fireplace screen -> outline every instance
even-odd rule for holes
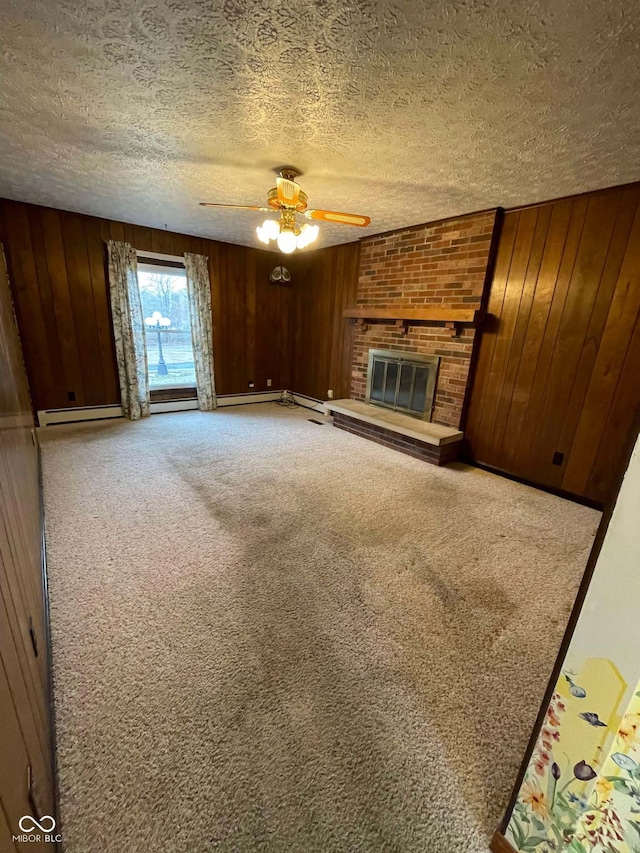
[[[440,361],[439,357],[372,349],[369,353],[366,400],[370,404],[382,406],[426,420],[431,420],[438,367]]]

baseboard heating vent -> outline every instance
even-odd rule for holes
[[[120,405],[100,405],[102,406],[75,407],[41,410],[37,411],[39,427],[43,427],[54,424],[73,423],[84,421],[123,417]],[[256,403],[279,402],[285,393],[290,394],[291,405],[304,406],[321,415],[324,414],[321,401],[291,392],[271,390],[224,395],[217,396],[218,408]],[[151,414],[178,411],[197,410],[198,404],[195,398],[182,399],[151,402],[150,407]]]
[[[52,424],[75,423],[92,420],[103,419],[118,418],[122,417],[122,411],[120,405],[101,405],[103,406],[81,407],[42,410],[38,410],[37,414],[39,427],[44,427]]]
[[[295,392],[288,392],[292,395],[294,403],[323,415],[325,414],[323,401]]]

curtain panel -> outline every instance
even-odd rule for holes
[[[150,398],[144,322],[137,276],[137,259],[136,252],[130,244],[113,241],[107,241],[109,286],[123,416],[131,420],[137,420],[150,415]]]
[[[198,407],[201,411],[210,411],[216,408],[216,400],[214,374],[211,287],[208,269],[208,257],[185,252],[184,258],[190,310],[192,342],[193,348],[197,389]]]

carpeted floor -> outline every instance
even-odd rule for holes
[[[240,851],[477,853],[484,850],[506,804],[599,519],[597,512],[463,465],[439,469],[325,425],[309,423],[313,413],[265,404],[214,412],[158,415],[141,422],[114,421],[44,429],[42,442],[63,838],[65,853],[199,853]]]

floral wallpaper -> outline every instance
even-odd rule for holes
[[[630,692],[614,663],[606,658],[593,658],[584,662],[579,672],[564,671],[556,686],[506,833],[508,840],[522,853],[640,853],[640,683],[636,687],[629,700],[622,700]]]
[[[509,816],[505,837],[519,853],[640,853],[640,620],[637,613],[640,600],[640,528],[638,510],[640,506],[640,437],[631,457],[563,664],[512,812]]]

